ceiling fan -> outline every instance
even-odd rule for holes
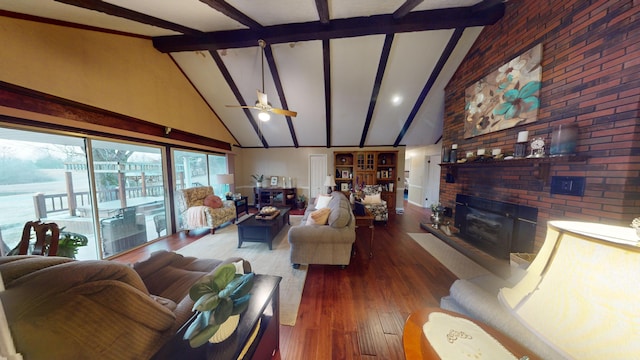
[[[268,121],[270,117],[269,113],[273,113],[292,117],[296,117],[298,112],[283,109],[275,108],[271,106],[267,99],[267,96],[264,92],[264,49],[266,45],[265,40],[259,39],[258,43],[262,50],[262,62],[261,66],[262,74],[262,91],[257,89],[257,100],[254,106],[246,106],[230,105],[226,105],[226,107],[246,108],[259,110],[258,118],[262,121]]]

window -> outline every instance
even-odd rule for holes
[[[166,233],[166,215],[163,164],[163,158],[161,148],[121,142],[94,140],[92,144],[93,165],[95,176],[97,206],[102,244],[103,256],[108,257],[141,245]]]
[[[78,233],[88,238],[88,245],[79,247],[76,259],[99,259],[94,223],[91,210],[91,197],[84,139],[79,137],[64,136],[4,128],[0,127],[0,204],[0,244],[5,252],[19,244],[23,227],[26,222],[40,219],[45,222],[55,222],[63,231]]]

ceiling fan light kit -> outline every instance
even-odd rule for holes
[[[260,111],[258,115],[259,120],[264,121],[269,121],[270,119],[271,118],[269,113],[265,111]]]

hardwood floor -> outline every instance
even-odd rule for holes
[[[343,270],[339,266],[310,265],[295,327],[280,326],[280,350],[274,358],[283,360],[306,359],[404,359],[402,343],[402,332],[404,323],[410,313],[421,308],[439,306],[439,299],[448,294],[448,290],[456,277],[406,234],[414,232],[427,232],[420,228],[420,221],[426,219],[429,210],[406,203],[404,215],[390,214],[388,225],[379,224],[375,226],[374,251],[373,259],[368,257],[369,229],[359,229],[356,244],[356,252],[349,266]],[[159,249],[176,250],[196,240],[199,236],[175,235],[117,258],[116,261],[129,263],[145,259],[152,252]]]

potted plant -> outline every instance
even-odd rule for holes
[[[248,308],[250,296],[249,292],[253,285],[255,276],[253,272],[242,275],[236,274],[235,264],[226,264],[216,269],[214,273],[203,277],[190,288],[189,295],[194,302],[193,310],[198,312],[197,316],[187,329],[183,338],[188,341],[192,348],[198,347],[208,342],[221,342],[230,336],[237,328],[240,314]]]
[[[262,186],[262,183],[264,179],[264,175],[262,174],[259,175],[257,174],[250,175],[256,183],[256,187],[258,187],[258,188]]]
[[[88,245],[88,238],[84,235],[72,232],[61,231],[56,255],[75,259],[79,247]]]
[[[296,204],[297,208],[302,209],[304,209],[306,204],[306,198],[304,194],[302,194],[297,197]]]

